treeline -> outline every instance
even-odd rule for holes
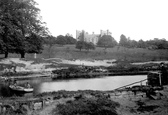
[[[56,37],[55,36],[51,36],[51,35],[46,37],[44,40],[44,44],[49,45],[51,45],[49,46],[57,44],[61,45],[74,44],[76,44],[77,40],[76,42],[76,39],[75,39],[71,36],[68,34],[64,36],[62,35],[60,35]]]
[[[76,44],[76,48],[80,50],[81,51],[83,49],[88,50],[86,51],[93,50],[96,48],[95,46],[92,42],[78,41]]]
[[[151,40],[143,41],[142,39],[138,41],[132,40],[128,37],[127,39],[126,36],[122,34],[120,37],[120,41],[119,41],[118,45],[121,46],[129,48],[141,48],[156,49],[168,49],[168,41],[166,41],[166,39],[162,38],[164,39],[153,38],[155,39]]]

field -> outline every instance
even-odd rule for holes
[[[155,61],[161,61],[168,60],[168,50],[153,50],[138,48],[129,48],[119,47],[117,46],[113,48],[109,48],[105,50],[103,49],[105,48],[96,47],[96,49],[94,50],[88,51],[84,50],[80,51],[74,47],[76,46],[74,45],[67,45],[63,46],[54,46],[50,49],[49,50],[48,46],[44,46],[44,49],[42,53],[41,54],[37,54],[37,58],[55,58],[70,59],[80,59],[91,60],[95,59],[99,60],[108,59],[115,59],[119,61],[136,62]],[[9,57],[15,57],[19,58],[20,56],[20,54],[9,54]],[[29,59],[33,58],[34,56],[34,54],[26,54],[26,58]],[[1,58],[5,56],[4,55],[0,55]]]

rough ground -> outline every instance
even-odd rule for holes
[[[33,72],[44,71],[51,71],[55,69],[55,66],[54,68],[50,67],[46,67],[49,66],[53,65],[57,66],[59,64],[64,64],[77,65],[94,66],[104,66],[109,67],[107,66],[112,66],[117,65],[113,62],[117,61],[115,59],[111,60],[78,60],[80,59],[74,60],[70,60],[55,58],[45,59],[41,59],[41,62],[37,62],[32,60],[25,60],[27,59],[23,60],[18,58],[6,58],[8,59],[4,59],[0,60],[0,64],[7,65],[17,65],[16,70],[17,72],[21,72],[23,71],[27,72],[29,71]],[[134,65],[140,65],[152,63],[162,63],[160,62],[168,63],[168,61],[148,61],[150,62],[132,63]],[[2,70],[0,70],[0,71],[4,71]]]
[[[116,102],[120,103],[120,107],[116,109],[118,110],[117,111],[118,115],[154,115],[168,115],[168,86],[165,86],[163,91],[161,91],[159,92],[163,94],[160,96],[158,95],[156,100],[147,98],[145,93],[140,92],[135,95],[131,92],[114,92],[116,93],[110,92],[106,92],[106,94],[109,94],[111,99]],[[42,110],[34,111],[29,113],[29,115],[52,115],[52,110],[60,103],[65,103],[69,100],[74,100],[73,96],[72,98],[67,97],[69,98],[63,98],[56,100],[55,100],[52,102]],[[89,98],[88,94],[87,93],[87,98]]]

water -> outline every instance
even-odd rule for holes
[[[72,91],[83,90],[99,90],[103,91],[112,90],[119,87],[130,84],[131,83],[142,80],[147,78],[147,75],[131,75],[129,76],[121,76],[105,77],[97,78],[81,79],[63,80],[42,79],[36,79],[30,80],[18,81],[18,84],[23,85],[27,82],[28,82],[33,86],[34,90],[34,92],[30,94],[25,94],[28,95],[39,94],[39,93],[55,91],[62,90]],[[1,84],[0,85],[0,96],[10,96],[15,94],[11,92],[8,87]],[[146,82],[142,83],[145,84],[145,83]]]

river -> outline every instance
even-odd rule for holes
[[[84,90],[99,90],[103,91],[112,90],[122,86],[127,85],[134,82],[146,79],[147,77],[147,75],[129,75],[127,76],[112,76],[96,78],[80,79],[62,80],[43,79],[38,79],[28,80],[18,81],[17,80],[18,84],[23,85],[27,82],[29,82],[33,87],[35,92],[31,93],[25,95],[35,95],[40,93],[47,92],[63,90],[71,91]],[[14,95],[14,93],[9,90],[8,86],[1,83],[0,86],[0,96],[4,96],[5,97]],[[142,83],[145,84],[145,83],[146,82]]]

